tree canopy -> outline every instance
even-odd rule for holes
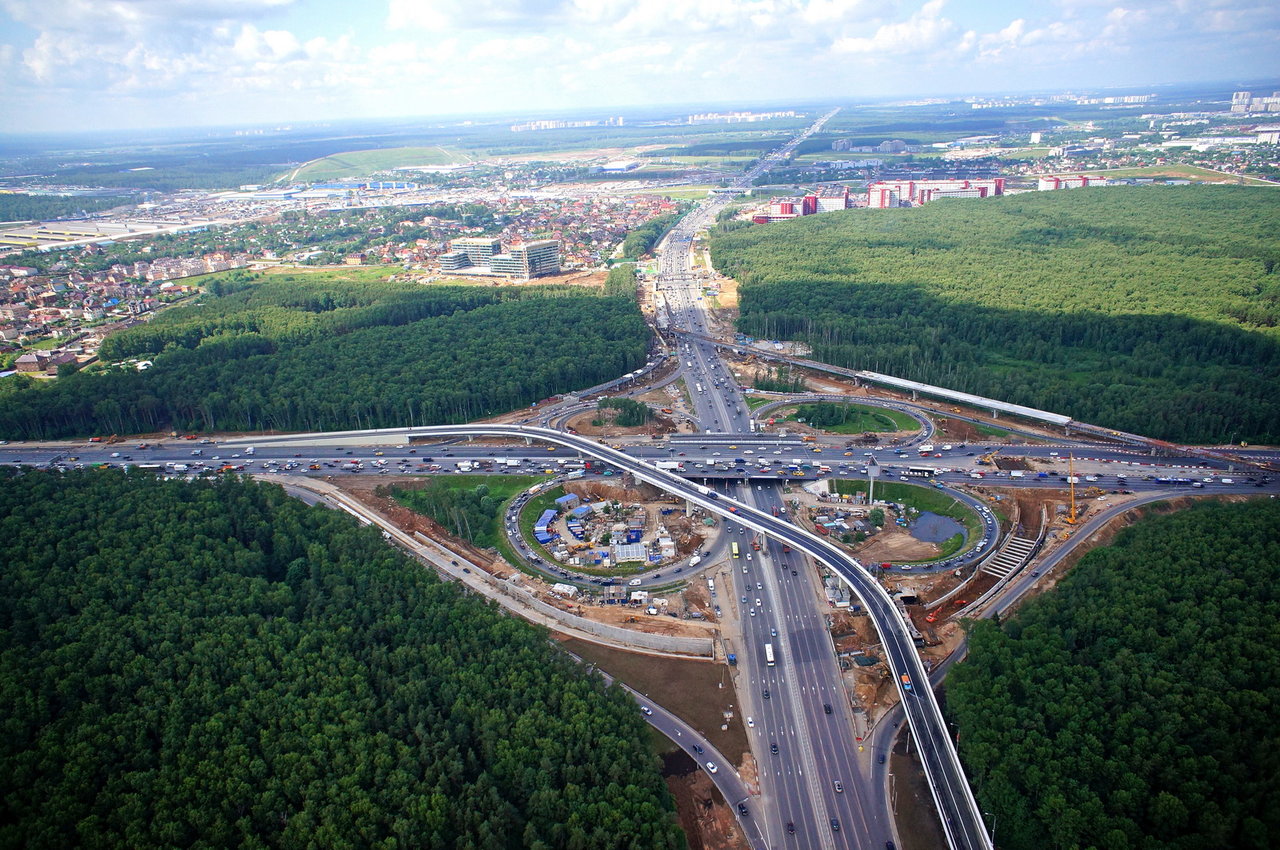
[[[1173,515],[1145,520],[1124,532],[1112,546],[1092,551],[1050,593],[1031,602],[1002,627],[985,620],[972,627],[968,659],[948,678],[947,703],[958,728],[960,754],[1001,848],[1035,850],[1196,850],[1273,847],[1280,824],[1280,740],[1275,723],[1280,697],[1280,647],[1275,626],[1280,617],[1280,504],[1268,499],[1239,504],[1203,504]]]
[[[422,847],[443,850],[517,848],[682,848],[684,844],[641,717],[625,693],[586,673],[548,641],[546,633],[440,581],[343,513],[300,504],[277,487],[231,477],[212,482],[163,481],[146,474],[93,470],[64,474],[0,470],[0,750],[0,846],[32,848],[99,847]]]
[[[88,370],[42,385],[18,376],[0,382],[0,437],[11,439],[67,437],[95,433],[131,433],[161,430],[328,430],[462,422],[518,408],[559,393],[594,385],[640,367],[645,358],[650,335],[633,298],[602,297],[577,287],[423,286],[399,283],[335,284],[285,277],[262,282],[240,272],[214,281],[201,303],[165,311],[153,321],[109,337],[100,350],[105,361],[148,357],[154,364],[143,372],[128,365],[106,370]]]
[[[760,337],[803,339],[823,362],[887,373],[1071,415],[1077,419],[1168,439],[1203,442],[1280,442],[1280,219],[1280,194],[1251,188],[1188,186],[1029,193],[982,201],[942,200],[918,208],[832,213],[718,234],[711,243],[716,267],[742,281],[740,330]]]

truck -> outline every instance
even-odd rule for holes
[[[909,692],[913,690],[912,684],[909,675],[904,673],[900,676],[900,680],[902,684],[903,689]]]
[[[1010,478],[1020,478],[1024,477],[1024,472],[1021,470],[1012,470],[1009,474]]]
[[[929,454],[934,452],[934,446],[930,444],[926,444],[919,446],[918,450],[920,454]]]
[[[695,556],[689,560],[689,567],[694,567],[698,565],[702,560],[700,556]]]
[[[682,465],[680,462],[670,461],[658,461],[654,464],[659,470],[674,471],[678,471],[682,469]]]
[[[803,435],[801,438],[802,442],[806,442],[811,443],[816,442],[816,436],[812,435]]]
[[[458,470],[461,472],[467,472],[471,471],[473,467],[473,463],[469,461],[460,461],[457,465]]]
[[[244,450],[244,454],[251,456],[255,454],[256,450],[255,447],[248,447]]]

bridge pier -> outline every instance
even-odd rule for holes
[[[999,411],[992,408],[991,415],[993,419],[998,419],[999,417]]]
[[[684,503],[685,507],[685,513],[686,517],[692,516],[695,506],[693,503],[686,499]]]

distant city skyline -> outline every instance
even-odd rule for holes
[[[542,110],[551,115],[591,108],[614,110],[675,102],[757,103],[871,97],[917,97],[1039,90],[1129,88],[1138,93],[1169,83],[1263,79],[1280,75],[1280,5],[1264,0],[903,0],[475,0],[385,0],[358,4],[332,0],[0,0],[0,71],[7,83],[0,98],[8,132],[230,125]]]

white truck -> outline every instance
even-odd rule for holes
[[[918,450],[920,454],[928,454],[934,452],[934,446],[931,444],[926,444],[919,446]]]
[[[674,471],[679,471],[683,468],[681,462],[669,461],[658,461],[654,464],[659,470]]]
[[[702,560],[700,556],[695,556],[689,560],[689,567],[694,567],[698,565]]]
[[[469,461],[461,461],[457,463],[457,468],[459,472],[470,472],[473,467],[473,463]]]

